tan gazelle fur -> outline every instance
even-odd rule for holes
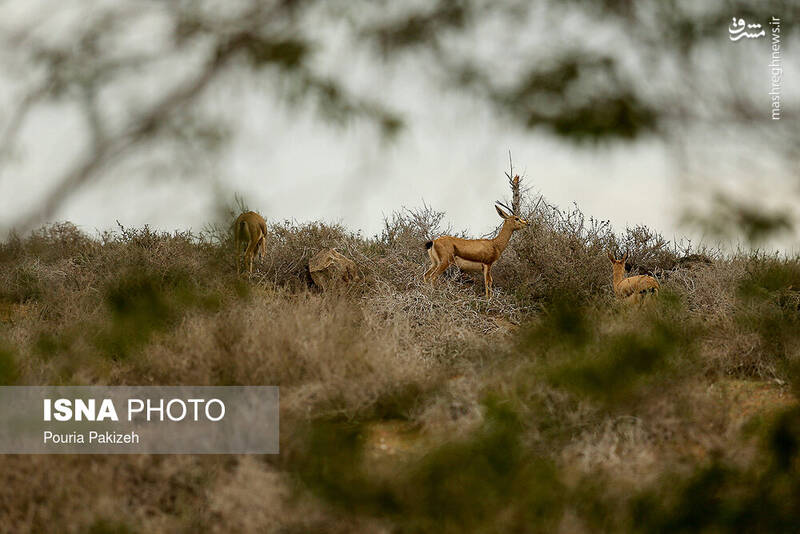
[[[236,258],[237,266],[237,274],[241,271],[240,267],[241,247],[242,243],[247,243],[247,247],[244,254],[244,259],[248,266],[250,275],[252,274],[253,266],[253,258],[257,251],[262,259],[265,253],[264,239],[267,231],[265,220],[257,213],[250,211],[240,214],[236,220],[234,229],[235,235]]]
[[[657,294],[660,288],[659,282],[654,277],[647,275],[639,275],[625,278],[625,264],[629,254],[625,253],[622,259],[618,260],[608,251],[608,257],[612,264],[613,286],[616,296],[621,299],[631,302],[638,302],[645,296],[650,293]]]
[[[453,263],[463,270],[474,271],[483,270],[486,297],[489,298],[492,282],[491,269],[507,246],[513,232],[527,226],[528,222],[518,216],[506,212],[496,205],[497,214],[504,220],[501,230],[494,239],[464,239],[451,236],[442,236],[425,244],[433,264],[424,275],[424,279],[433,281],[439,276]]]

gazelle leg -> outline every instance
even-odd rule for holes
[[[485,286],[485,295],[488,301],[490,297],[490,266],[483,263],[483,271]]]
[[[431,265],[429,269],[425,273],[423,276],[423,280],[426,281],[431,277],[434,271],[438,266],[440,262],[439,258],[436,252],[436,247],[434,243],[428,251],[428,254],[431,260]]]
[[[257,241],[249,244],[247,249],[245,255],[248,265],[249,272],[252,276],[253,264],[253,259],[256,252],[256,248],[259,242]]]
[[[266,250],[265,238],[264,234],[262,234],[258,242],[258,246],[257,246],[260,259],[263,261],[264,258],[266,254]]]
[[[423,278],[424,281],[427,281],[429,277],[430,277],[437,266],[436,262],[432,261],[432,264],[426,272],[424,273]]]
[[[437,277],[438,278],[449,266],[454,261],[454,257],[452,251],[448,254],[444,254],[442,250],[438,249],[435,242],[433,246],[429,251],[429,254],[434,264],[431,268],[428,277],[432,285]]]
[[[440,261],[440,262],[433,271],[430,276],[431,283],[433,283],[448,267],[450,263],[449,261]]]

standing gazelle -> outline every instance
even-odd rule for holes
[[[627,251],[620,260],[615,259],[611,252],[607,252],[609,259],[612,263],[613,286],[615,293],[618,298],[633,302],[638,301],[650,293],[657,294],[660,288],[659,282],[654,277],[647,275],[638,275],[625,278],[625,264],[628,257]]]
[[[508,213],[498,206],[502,206],[512,212],[508,207],[498,202],[495,207],[500,217],[504,219],[501,230],[494,239],[464,239],[451,236],[442,236],[432,241],[428,241],[425,246],[432,261],[432,265],[424,275],[424,279],[433,281],[439,276],[454,262],[462,270],[471,271],[483,270],[486,298],[490,298],[490,290],[492,283],[491,269],[507,246],[513,232],[523,228],[528,225],[527,221],[512,213]]]
[[[247,247],[244,254],[244,261],[248,264],[249,272],[252,275],[253,263],[253,258],[257,251],[262,259],[265,253],[264,239],[267,231],[265,220],[257,213],[250,211],[240,214],[236,220],[234,229],[235,235],[236,258],[237,266],[237,274],[240,273],[240,263],[241,247],[242,243],[247,243]]]

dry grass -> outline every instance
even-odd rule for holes
[[[712,262],[680,260],[692,251],[679,250],[644,227],[615,236],[604,222],[587,219],[576,209],[564,213],[543,202],[522,212],[534,222],[529,230],[517,233],[496,268],[496,291],[488,304],[482,297],[483,287],[452,271],[436,288],[420,283],[427,259],[422,243],[442,230],[443,215],[428,208],[392,214],[381,234],[370,239],[323,223],[270,223],[266,256],[251,279],[237,278],[232,244],[225,228],[196,235],[124,228],[92,239],[65,222],[0,244],[0,384],[272,384],[281,386],[281,455],[277,457],[10,457],[0,459],[6,482],[0,490],[0,520],[8,531],[128,532],[371,532],[464,531],[468,519],[470,531],[629,531],[664,528],[693,476],[702,476],[722,461],[737,478],[721,478],[720,500],[738,482],[763,489],[770,480],[757,458],[781,457],[776,448],[757,455],[760,440],[794,428],[776,413],[795,413],[800,357],[800,267],[797,260],[762,255],[711,256]],[[624,307],[613,300],[607,249],[629,249],[635,272],[653,272],[662,279],[662,298],[638,308]],[[355,260],[363,276],[358,284],[328,294],[311,287],[305,264],[316,251],[331,246]],[[643,508],[655,519],[636,523]],[[794,496],[791,484],[774,498]],[[667,488],[663,476],[679,478]],[[768,475],[782,481],[783,471]]]

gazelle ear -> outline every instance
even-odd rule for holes
[[[627,260],[628,256],[628,252],[626,252],[623,256],[622,261],[625,262]]]
[[[496,205],[495,207],[498,214],[501,218],[506,219],[510,217],[510,215],[505,213],[500,207]]]
[[[615,259],[613,255],[612,255],[610,251],[607,251],[607,255],[610,261],[613,262],[615,261]]]

